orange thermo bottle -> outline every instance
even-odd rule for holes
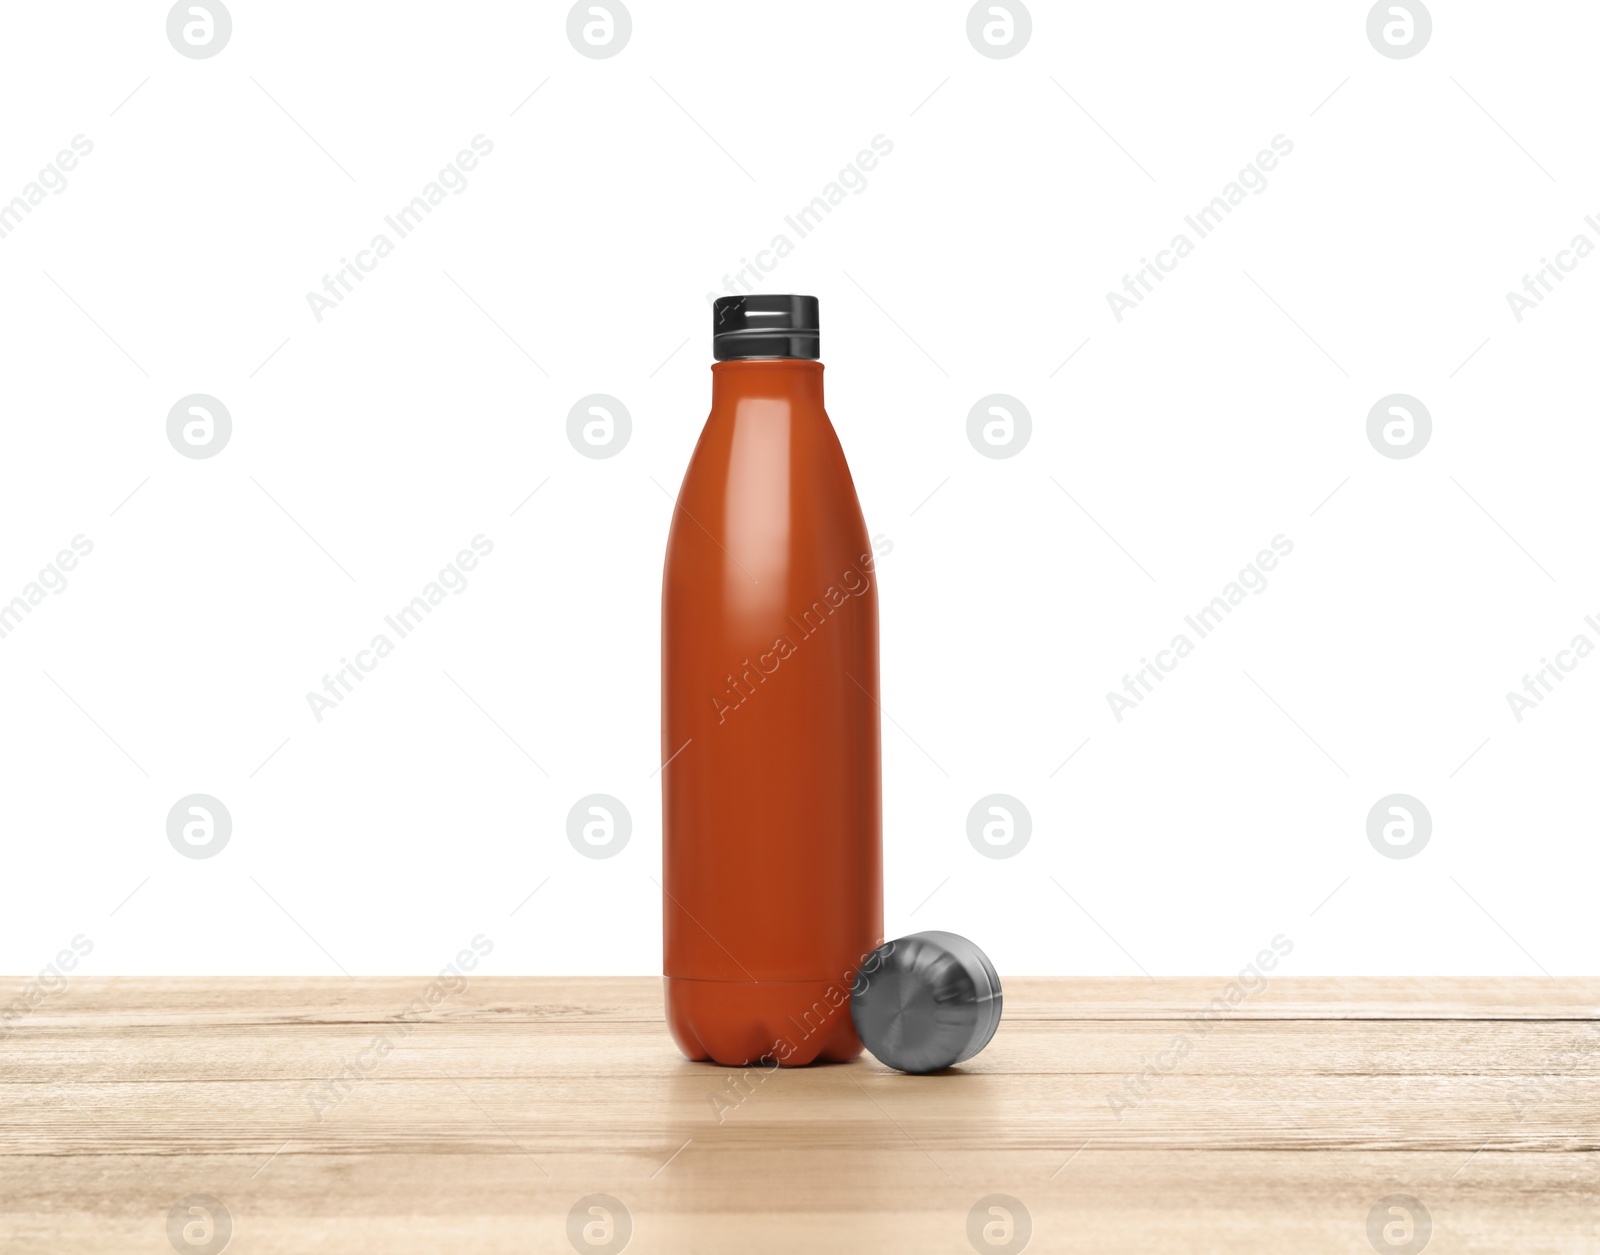
[[[855,970],[882,940],[881,799],[876,575],[873,550],[841,445],[824,410],[816,298],[801,296],[747,296],[715,301],[712,408],[676,498],[663,579],[662,735],[664,979],[668,1025],[679,1048],[692,1060],[791,1065],[853,1058],[861,1049],[849,1006]]]

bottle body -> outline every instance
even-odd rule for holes
[[[822,364],[805,359],[725,360],[713,366],[713,406],[674,507],[663,581],[662,754],[664,968],[668,1024],[687,1057],[738,1066],[762,1061],[789,1066],[854,1057],[861,1049],[849,1012],[849,991],[856,969],[882,940],[881,804],[876,577],[873,551],[841,447],[822,406]]]

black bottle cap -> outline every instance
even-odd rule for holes
[[[718,298],[713,305],[713,353],[717,361],[774,358],[817,360],[820,356],[818,298],[801,295],[751,295]]]
[[[1000,979],[992,963],[974,943],[958,935],[940,931],[926,931],[885,943],[863,962],[852,988],[850,1004],[855,1027],[866,1048],[882,1063],[907,1073],[922,1074],[938,1071],[973,1057],[988,1044],[1000,1023],[1003,1001]]]

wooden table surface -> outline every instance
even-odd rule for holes
[[[1017,1251],[1030,1225],[1029,1252],[1408,1252],[1431,1226],[1428,1251],[1600,1253],[1600,980],[1279,979],[1228,1004],[1225,979],[1011,979],[999,1033],[980,1056],[943,1076],[905,1077],[866,1057],[846,1066],[747,1073],[683,1061],[668,1040],[655,978],[473,978],[465,988],[427,994],[428,979],[75,979],[0,1030],[0,1251],[18,1254],[214,1252],[231,1227],[231,1253],[620,1251],[773,1253]],[[174,1205],[198,1196],[214,1216],[184,1208],[168,1236]]]

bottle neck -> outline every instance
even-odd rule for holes
[[[750,398],[767,398],[784,400],[795,406],[823,408],[823,364],[817,361],[802,359],[747,359],[721,361],[713,364],[713,408]]]

